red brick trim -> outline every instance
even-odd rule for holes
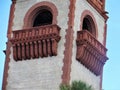
[[[75,6],[76,0],[70,0],[69,12],[68,15],[69,19],[68,24],[68,28],[66,34],[66,38],[65,36],[66,40],[65,47],[64,55],[64,59],[63,60],[64,64],[62,70],[63,68],[62,82],[64,84],[69,84],[70,80],[71,65],[72,61],[72,51],[73,43],[72,45],[73,41],[73,35],[74,31],[73,30],[74,20]]]
[[[104,29],[104,39],[103,44],[106,48],[106,43],[107,31],[107,24],[105,22]],[[102,72],[100,78],[100,90],[102,90],[102,86],[103,76],[103,69],[102,67]]]
[[[103,45],[106,46],[106,42],[107,32],[107,24],[105,22],[104,29],[104,38]]]
[[[104,11],[105,4],[105,1],[103,0],[102,4],[99,0],[87,0],[88,2],[89,4],[90,2],[91,7],[92,5],[94,9],[95,8],[98,12],[105,20],[106,22],[108,18],[108,16],[106,15],[107,13],[108,12]],[[101,6],[102,6],[102,7],[101,8]]]
[[[102,86],[103,76],[103,67],[101,72],[100,79],[100,90],[102,90]]]
[[[8,26],[7,37],[10,38],[11,38],[12,29],[13,23],[14,14],[15,8],[16,0],[12,0],[12,3],[10,9],[9,22]]]
[[[103,5],[103,9],[105,9],[105,0],[102,0]]]
[[[14,15],[15,8],[16,0],[12,0],[12,2],[10,10],[9,22],[7,35],[8,39],[6,53],[6,55],[4,68],[3,81],[2,86],[2,90],[6,90],[7,82],[8,72],[9,66],[10,56],[11,50],[10,52],[11,45],[10,41],[9,41],[11,37],[12,28]]]
[[[33,25],[33,21],[36,16],[37,12],[42,9],[44,8],[45,9],[49,10],[53,15],[53,20],[52,24],[57,24],[57,18],[58,12],[56,7],[53,3],[44,1],[42,2],[40,2],[34,5],[29,9],[24,18],[24,24],[23,28],[29,28]]]
[[[80,26],[80,30],[82,30],[83,20],[87,15],[91,17],[94,23],[95,27],[95,36],[97,39],[98,33],[97,23],[93,14],[91,14],[93,13],[88,10],[84,10],[82,14],[81,15],[80,22],[81,22]]]

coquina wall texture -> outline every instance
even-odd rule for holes
[[[72,69],[67,71],[69,72],[70,70],[70,82],[74,81],[75,80],[80,80],[85,82],[90,85],[95,89],[93,90],[100,90],[101,86],[101,75],[97,76],[82,64],[76,60],[77,44],[76,46],[77,32],[82,30],[82,26],[84,15],[90,14],[90,15],[94,21],[96,28],[96,38],[100,43],[104,44],[104,37],[105,19],[86,1],[88,0],[76,0],[75,5],[75,9],[73,6],[71,11],[76,13],[70,15],[70,1],[73,1],[71,0],[17,0],[15,5],[15,9],[13,23],[12,30],[14,31],[18,30],[22,30],[26,22],[24,22],[25,17],[30,8],[38,3],[46,2],[51,3],[57,8],[58,15],[56,20],[57,20],[56,24],[61,28],[60,33],[61,39],[58,43],[57,52],[57,56],[54,56],[50,57],[50,56],[42,58],[32,59],[19,61],[15,61],[13,57],[13,49],[11,46],[10,51],[11,51],[10,55],[10,59],[8,72],[7,83],[7,90],[59,90],[59,86],[62,82],[63,76],[62,78],[63,72],[63,65],[71,65],[69,64],[64,64],[64,60],[68,60],[66,58],[64,59],[65,48],[66,49],[71,49],[72,46],[72,57],[71,68],[66,68],[68,69]],[[70,47],[65,46],[66,41],[67,41],[65,36],[69,34],[65,32],[72,29],[74,32],[71,36],[71,38],[73,34],[73,43],[71,39],[72,45],[71,43]],[[74,25],[75,26],[71,27],[67,25],[73,25],[68,23],[68,22],[70,18],[69,16],[73,17],[71,18],[72,21],[74,17]]]
[[[82,64],[76,60],[76,45],[77,31],[81,31],[82,27],[81,29],[82,20],[81,22],[81,17],[82,13],[86,11],[90,11],[93,15],[96,21],[95,24],[96,22],[97,27],[97,31],[96,36],[97,34],[96,38],[99,39],[97,40],[103,44],[104,38],[103,39],[104,35],[103,37],[104,33],[104,27],[105,21],[103,17],[101,17],[101,16],[89,3],[85,0],[76,0],[75,16],[74,23],[75,24],[74,27],[74,34],[73,49],[72,59],[71,74],[71,82],[75,80],[81,80],[87,83],[93,87],[94,89],[95,90],[100,90],[100,76],[97,76],[94,74]]]
[[[19,61],[16,62],[13,58],[13,49],[11,48],[10,62],[9,64],[8,77],[7,82],[8,82],[7,86],[7,90],[59,90],[59,85],[61,84],[62,80],[61,81],[63,63],[64,51],[65,48],[64,47],[66,30],[68,26],[67,25],[68,20],[69,4],[69,0],[48,0],[45,2],[48,2],[53,3],[56,7],[58,11],[57,21],[57,25],[61,28],[60,33],[61,39],[59,43],[58,44],[58,52],[57,56],[48,57],[42,58]],[[13,31],[22,29],[24,25],[24,19],[25,15],[30,8],[34,5],[43,1],[45,0],[17,0],[17,3],[16,3],[14,16],[13,27],[12,26]]]

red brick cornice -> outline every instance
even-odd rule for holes
[[[72,54],[73,40],[73,34],[74,30],[73,32],[74,19],[75,7],[76,0],[70,0],[69,12],[68,15],[69,19],[68,24],[68,28],[66,34],[66,40],[65,44],[64,59],[63,60],[64,64],[62,70],[63,68],[62,82],[64,84],[69,84],[70,80],[71,65],[72,59]]]
[[[11,44],[10,40],[12,31],[13,21],[15,8],[16,0],[12,0],[12,2],[10,10],[9,22],[8,26],[8,30],[7,34],[8,40],[7,44],[6,53],[5,52],[6,55],[4,67],[3,80],[2,86],[2,90],[6,90],[7,82],[8,72],[9,66],[10,56],[11,50],[10,52]]]
[[[103,3],[98,0],[87,0],[88,2],[88,4],[89,2],[91,6],[92,5],[98,12],[105,20],[106,22],[108,18],[108,16],[106,15],[107,13],[108,12],[104,11],[104,6],[102,5],[105,5],[105,1],[103,1]]]
[[[78,31],[77,36],[77,41],[76,39],[77,45],[77,50],[76,59],[82,63],[86,67],[90,70],[96,75],[101,75],[102,71],[102,69],[105,63],[108,58],[106,57],[106,53],[107,49],[95,38],[94,37],[93,35],[86,30],[82,30],[84,31]]]
[[[45,57],[52,56],[56,56],[57,54],[57,47],[59,46],[57,46],[60,39],[60,35],[59,37],[60,32],[60,28],[56,25],[46,25],[44,26],[34,27],[27,29],[17,30],[13,31],[13,38],[11,40],[13,48],[13,56],[14,60],[18,61],[19,60],[24,60],[34,58]]]

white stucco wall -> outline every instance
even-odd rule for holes
[[[11,51],[10,59],[8,75],[8,80],[7,78],[8,83],[7,86],[7,90],[59,90],[59,86],[58,86],[61,82],[62,69],[63,65],[64,52],[65,46],[64,48],[66,30],[68,27],[67,25],[68,21],[69,1],[70,0],[17,0],[16,7],[15,5],[14,22],[12,29],[14,30],[18,30],[22,29],[23,25],[23,20],[26,13],[29,9],[31,7],[37,3],[41,1],[47,1],[51,2],[56,6],[58,10],[58,14],[57,19],[58,23],[57,23],[61,28],[60,34],[61,38],[60,42],[58,44],[58,55],[53,57],[41,58],[32,60],[20,61],[17,62],[13,60],[13,54]],[[76,41],[77,31],[80,30],[80,23],[81,25],[80,19],[81,15],[84,10],[90,10],[93,14],[96,20],[98,29],[98,35],[97,39],[102,43],[103,43],[104,23],[104,21],[103,17],[101,17],[99,13],[86,2],[86,0],[76,0],[76,5],[74,30],[73,52],[72,57],[71,76],[71,82],[75,80],[80,80],[84,81],[90,85],[95,89],[93,90],[99,90],[100,86],[100,77],[98,76],[96,76],[92,73],[79,62],[77,62],[76,57]],[[12,47],[11,50],[12,52]]]
[[[76,45],[77,31],[81,30],[80,29],[80,24],[83,22],[80,22],[81,16],[81,15],[84,11],[85,10],[89,10],[94,16],[96,20],[98,29],[98,35],[97,40],[98,38],[99,42],[103,43],[104,36],[103,38],[104,32],[104,18],[100,16],[100,14],[92,7],[91,6],[86,0],[76,0],[76,6],[75,10],[76,9],[75,13],[74,28],[74,35],[73,48],[72,59],[71,74],[71,82],[75,80],[78,80],[76,81],[80,80],[85,82],[90,85],[93,85],[91,86],[95,89],[93,90],[100,90],[100,76],[97,76],[92,73],[84,66],[79,62],[76,59]]]
[[[15,5],[14,23],[12,28],[14,29],[12,30],[18,30],[22,29],[23,25],[23,20],[25,15],[29,8],[33,6],[35,4],[41,1],[47,1],[51,2],[56,6],[58,10],[58,14],[57,19],[58,23],[57,23],[60,28],[61,26],[61,30],[60,33],[61,39],[59,43],[58,44],[58,55],[56,56],[44,58],[42,58],[31,60],[20,61],[16,62],[13,58],[12,47],[11,50],[10,61],[9,66],[8,77],[7,82],[8,80],[7,89],[8,90],[59,90],[59,86],[61,82],[62,71],[64,54],[64,49],[65,37],[66,31],[65,30],[69,27],[67,26],[68,18],[69,4],[69,0],[17,0],[16,7]]]

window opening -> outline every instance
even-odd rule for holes
[[[87,30],[92,33],[92,30],[90,21],[86,18],[84,18],[83,23],[83,27],[82,28],[83,30]]]
[[[96,37],[96,31],[94,22],[90,16],[87,16],[83,19],[82,30],[87,30],[88,31]]]
[[[40,10],[38,14],[35,18],[33,25],[33,27],[45,25],[52,24],[52,22],[53,16],[51,12],[45,9],[41,9],[43,10]]]

